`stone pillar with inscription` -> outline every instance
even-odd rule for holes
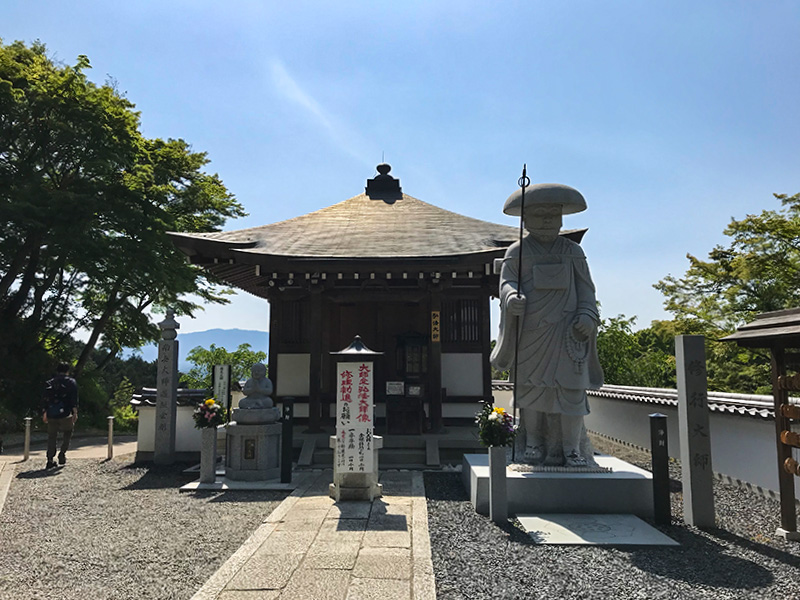
[[[168,310],[165,319],[158,324],[162,332],[158,347],[156,417],[154,443],[154,463],[159,464],[172,464],[175,459],[176,421],[177,415],[178,359],[178,351],[177,330],[180,326],[174,318],[173,310]]]
[[[329,489],[330,496],[337,501],[348,500],[371,500],[382,495],[382,486],[378,482],[378,468],[377,451],[382,445],[382,438],[374,435],[374,359],[383,353],[374,352],[365,346],[358,335],[347,349],[330,354],[337,356],[339,361],[336,368],[337,378],[336,435],[330,437],[330,446],[334,451],[334,477]]]
[[[678,401],[678,411],[684,511],[684,520],[688,524],[700,527],[715,527],[715,520],[709,415],[707,397],[707,379],[705,355],[705,337],[696,335],[684,335],[675,337]]]

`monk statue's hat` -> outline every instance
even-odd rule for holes
[[[581,193],[571,187],[562,184],[546,183],[529,185],[525,190],[525,206],[549,204],[562,205],[562,214],[570,214],[583,211],[587,208],[585,200]],[[522,204],[522,189],[520,188],[510,195],[506,201],[503,210],[506,215],[520,216]]]

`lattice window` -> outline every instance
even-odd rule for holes
[[[480,342],[481,320],[480,301],[476,299],[462,299],[442,302],[442,326],[443,342]]]

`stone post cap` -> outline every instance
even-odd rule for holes
[[[167,340],[174,340],[177,336],[176,330],[180,328],[179,323],[174,318],[174,312],[172,309],[168,309],[164,320],[157,324],[162,331],[162,339]]]

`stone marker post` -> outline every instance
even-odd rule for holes
[[[656,523],[669,525],[671,520],[669,462],[667,423],[666,415],[658,413],[649,414],[651,433],[651,454],[653,481],[653,491],[654,519]]]
[[[711,444],[707,398],[707,379],[704,340],[704,336],[692,335],[684,335],[675,337],[678,398],[678,410],[684,510],[684,519],[686,523],[700,527],[713,527],[715,523],[715,514],[712,484],[713,476],[711,453]]]
[[[156,417],[154,445],[154,463],[159,464],[172,464],[175,459],[175,448],[177,405],[178,361],[178,352],[177,329],[181,326],[174,320],[174,311],[168,310],[165,320],[158,324],[162,331],[162,337],[159,343],[158,357]]]
[[[507,468],[507,446],[491,446],[488,448],[489,466],[489,486],[490,490],[489,503],[489,515],[491,520],[495,523],[499,524],[506,523],[508,519],[508,505],[506,472]]]
[[[217,446],[217,437],[218,427],[206,427],[201,430],[201,453],[200,476],[200,483],[207,484],[214,484],[216,480]]]
[[[284,397],[282,400],[282,415],[281,452],[281,483],[291,483],[292,475],[293,443],[293,433],[294,397]]]
[[[31,429],[32,417],[25,417],[24,420],[25,425],[24,444],[24,452],[23,461],[29,460],[30,453],[31,433]]]
[[[371,500],[382,495],[382,486],[378,482],[378,467],[376,457],[379,440],[374,434],[374,358],[382,353],[371,351],[357,335],[351,345],[342,351],[333,353],[339,360],[336,367],[337,381],[336,436],[331,438],[331,446],[334,450],[334,480],[329,489],[330,496],[337,500]]]
[[[114,421],[114,416],[107,416],[108,430],[108,438],[107,459],[110,460],[113,458],[113,453]]]

